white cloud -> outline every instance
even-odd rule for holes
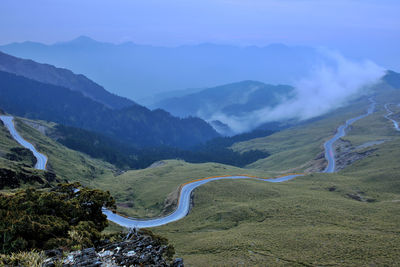
[[[238,133],[250,130],[264,123],[274,121],[292,119],[304,120],[319,116],[342,106],[346,104],[357,97],[368,94],[368,87],[378,81],[384,75],[385,70],[371,61],[366,60],[362,61],[353,61],[346,58],[337,52],[321,49],[321,53],[328,59],[329,63],[324,62],[315,67],[309,76],[300,80],[295,83],[296,97],[286,101],[274,108],[265,108],[257,110],[240,117],[230,116],[223,114],[214,114],[211,120],[218,120],[230,126],[235,133]]]

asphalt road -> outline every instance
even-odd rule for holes
[[[384,117],[388,119],[389,120],[391,120],[393,124],[395,129],[398,131],[400,131],[399,124],[398,122],[393,119],[389,118],[389,116],[390,116],[394,113],[389,109],[388,104],[385,104],[384,106],[387,112],[388,112]],[[400,107],[400,104],[399,105]]]
[[[327,159],[328,164],[324,171],[322,172],[327,173],[333,173],[335,170],[335,151],[333,145],[337,140],[346,135],[346,129],[355,122],[361,119],[366,117],[374,112],[376,103],[372,98],[368,100],[370,100],[371,104],[366,113],[364,114],[348,120],[342,125],[339,126],[336,133],[333,138],[329,139],[328,141],[324,143],[325,155],[326,161]]]
[[[36,150],[36,148],[30,143],[21,137],[15,128],[13,121],[14,117],[10,116],[1,115],[0,118],[3,122],[6,127],[9,131],[14,139],[21,145],[26,148],[30,150],[33,154],[36,157],[37,161],[34,167],[37,169],[41,170],[45,170],[46,168],[47,161],[47,157]]]
[[[189,211],[190,207],[190,196],[192,191],[196,188],[204,184],[209,182],[218,180],[235,179],[255,179],[274,183],[287,181],[292,179],[298,176],[303,176],[300,174],[295,174],[281,177],[276,179],[261,179],[253,177],[245,176],[233,176],[215,177],[196,181],[185,184],[181,189],[178,205],[177,209],[173,212],[167,216],[153,219],[145,220],[124,217],[114,213],[106,209],[103,209],[103,213],[107,216],[108,220],[112,221],[122,226],[130,228],[147,228],[159,226],[181,219],[187,215]]]

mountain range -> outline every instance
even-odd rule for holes
[[[74,74],[71,70],[56,67],[48,64],[42,64],[29,60],[14,57],[10,55],[0,52],[0,70],[3,71],[23,76],[40,82],[63,87],[76,91],[81,92],[84,96],[88,97],[109,107],[115,109],[136,105],[136,103],[126,98],[118,96],[107,91],[101,86],[92,81],[83,75],[79,74]]]
[[[188,118],[182,119],[174,117],[167,112],[159,109],[152,111],[129,100],[109,93],[103,88],[82,75],[77,75],[68,70],[56,68],[52,66],[37,63],[33,61],[20,59],[0,54],[0,67],[11,72],[0,71],[0,107],[7,112],[16,115],[34,119],[46,120],[97,132],[127,142],[138,147],[172,146],[184,148],[197,145],[218,136],[217,132],[206,122],[198,118]],[[70,90],[69,84],[75,89]]]
[[[202,88],[213,87],[219,84],[227,84],[233,81],[252,80],[275,84],[291,84],[296,80],[306,75],[312,66],[324,60],[324,55],[314,48],[299,46],[288,46],[281,44],[274,44],[263,47],[257,47],[253,46],[245,47],[211,44],[190,45],[175,47],[159,47],[147,45],[140,45],[129,42],[120,44],[105,43],[96,41],[84,36],[70,41],[57,43],[49,45],[31,42],[16,43],[0,46],[1,51],[19,57],[32,59],[38,62],[43,62],[69,69],[77,73],[81,73],[101,84],[114,93],[128,97],[142,104],[141,99],[151,96],[156,93],[189,88]]]

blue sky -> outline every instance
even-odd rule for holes
[[[270,43],[284,43],[290,45],[326,46],[337,49],[347,54],[362,57],[369,55],[374,59],[380,59],[394,65],[400,58],[393,58],[400,45],[400,0],[168,0],[83,0],[2,0],[0,4],[0,44],[30,40],[47,43],[69,40],[81,35],[86,35],[98,40],[117,43],[131,41],[136,43],[171,46],[209,42],[243,45],[266,45]]]

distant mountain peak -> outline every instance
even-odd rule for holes
[[[97,42],[97,41],[87,36],[83,35],[80,36],[70,41],[71,42]]]
[[[242,81],[230,83],[225,85],[221,85],[223,86],[240,85],[267,85],[264,83],[259,81],[251,80],[242,80]]]
[[[394,88],[399,89],[400,89],[400,73],[394,72],[396,71],[388,70],[387,69],[386,74],[382,79],[383,81],[387,83]]]
[[[56,45],[81,45],[92,45],[101,44],[102,42],[96,40],[84,35],[81,35],[76,38],[69,41],[58,42],[54,44]]]
[[[118,94],[135,99],[152,97],[155,92],[164,92],[188,88],[203,88],[234,81],[247,80],[257,80],[271,84],[287,84],[300,79],[309,74],[310,70],[321,61],[325,63],[325,57],[312,47],[308,47],[279,44],[252,46],[241,46],[230,44],[216,44],[208,43],[177,46],[157,46],[124,42],[119,44],[115,41],[98,41],[84,35],[69,41],[53,45],[37,46],[26,44],[17,45],[13,44],[0,46],[0,50],[13,55],[64,67],[78,73],[82,73],[95,80],[106,88],[114,88]]]

